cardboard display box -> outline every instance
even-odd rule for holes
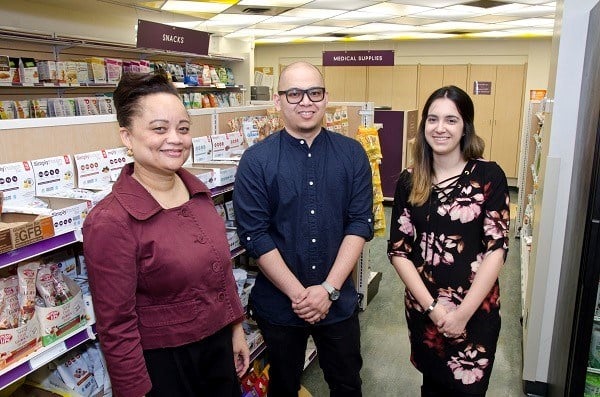
[[[40,331],[43,346],[46,346],[83,326],[87,323],[85,311],[85,306],[81,290],[77,283],[65,276],[64,279],[74,297],[61,306],[51,307],[44,307],[36,306],[35,311],[40,323]]]
[[[6,252],[12,250],[37,242],[55,235],[52,217],[45,215],[41,215],[14,213],[2,213],[0,216],[0,253]]]
[[[210,189],[216,187],[214,173],[212,169],[203,168],[197,167],[184,167],[184,169],[191,173],[195,176],[202,182]]]
[[[237,170],[237,166],[235,163],[221,162],[204,162],[202,163],[196,163],[192,164],[192,167],[199,168],[211,169],[214,174],[215,186],[222,186],[226,185],[231,184],[235,181],[235,174]]]
[[[42,347],[41,338],[41,330],[38,318],[34,317],[24,325],[17,328],[0,330],[0,370],[9,366],[26,356]]]

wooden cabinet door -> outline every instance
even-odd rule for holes
[[[346,67],[345,84],[345,97],[344,101],[351,102],[359,102],[366,101],[367,97],[367,66],[354,66],[352,67]]]
[[[443,80],[442,85],[445,86],[450,85],[454,85],[466,91],[467,91],[466,84],[467,86],[468,69],[468,65],[444,65],[443,70]]]
[[[473,101],[475,114],[474,119],[475,130],[478,135],[484,139],[485,145],[484,158],[489,160],[494,158],[491,157],[492,142],[494,111],[494,95],[497,89],[496,74],[496,65],[470,65],[468,84],[466,92],[470,95]],[[473,89],[475,81],[491,82],[491,95],[483,94],[475,95]]]
[[[393,67],[393,73],[392,84],[393,88],[392,93],[392,100],[391,104],[393,110],[410,110],[417,109],[417,97],[418,75],[418,69],[417,65],[397,65]]]
[[[392,106],[393,96],[393,89],[395,85],[392,71],[394,67],[392,66],[369,66],[367,69],[367,96],[366,100],[374,103],[375,106]]]
[[[520,137],[522,114],[525,71],[525,65],[497,65],[494,113],[494,120],[492,141],[491,148],[491,159],[497,162],[503,169],[507,177],[512,178],[516,178],[518,174],[518,164],[520,148]]]
[[[323,73],[325,81],[325,86],[329,94],[329,101],[341,102],[345,102],[346,80],[346,73],[345,71],[346,67],[340,66],[325,66],[323,69]]]
[[[425,102],[433,91],[443,86],[443,65],[419,65],[418,72],[418,117],[418,122],[420,122],[421,116]]]

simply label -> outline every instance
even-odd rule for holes
[[[193,162],[196,163],[208,161],[212,159],[212,146],[210,138],[207,136],[202,136],[200,137],[195,137],[192,139],[193,149]]]
[[[75,186],[75,172],[73,160],[69,155],[64,155],[44,159],[32,160],[31,163],[34,171],[36,195],[41,196],[53,195],[63,190],[73,189]]]
[[[30,162],[27,161],[0,165],[0,189],[4,194],[4,200],[6,204],[26,203],[32,201],[35,195],[35,183],[34,172]]]
[[[103,151],[98,151],[76,154],[74,156],[77,172],[77,185],[79,188],[102,189],[108,186],[111,180],[110,171],[110,163],[106,151],[102,150]]]
[[[133,157],[127,155],[127,151],[126,147],[118,147],[120,148],[107,149],[105,150],[108,158],[110,170],[110,177],[111,181],[116,181],[118,178],[124,165],[133,162]]]

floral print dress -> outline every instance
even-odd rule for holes
[[[434,298],[449,310],[455,309],[462,301],[468,292],[483,258],[489,253],[499,248],[503,249],[505,258],[508,246],[509,204],[508,187],[504,173],[496,163],[479,160],[469,160],[461,174],[433,186],[429,200],[424,205],[415,207],[408,203],[412,176],[409,170],[402,171],[397,186],[393,204],[388,255],[405,257],[413,262],[426,286]],[[406,288],[405,295],[405,314],[408,325],[411,348],[411,361],[420,372],[450,386],[454,390],[469,393],[483,393],[487,390],[501,324],[498,279],[489,293],[467,324],[465,337],[454,339],[444,338],[416,300]]]

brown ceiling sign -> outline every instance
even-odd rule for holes
[[[189,29],[142,20],[138,20],[137,39],[137,47],[142,48],[148,48],[178,52],[182,52],[201,55],[208,55],[210,37],[210,33]]]

